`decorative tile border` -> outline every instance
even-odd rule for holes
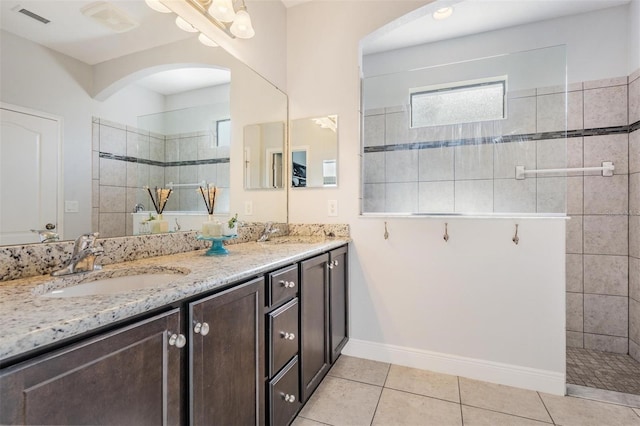
[[[230,157],[195,160],[164,162],[161,161],[144,159],[130,156],[126,156],[99,151],[99,157],[101,158],[142,164],[166,167],[198,165],[210,164],[229,163]]]

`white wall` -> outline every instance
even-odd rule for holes
[[[557,219],[521,221],[521,245],[515,246],[511,240],[515,223],[510,219],[472,219],[456,218],[438,219],[360,218],[360,92],[358,43],[367,34],[391,20],[428,2],[369,2],[335,1],[306,3],[289,9],[287,19],[287,91],[290,97],[291,119],[333,113],[339,116],[339,188],[289,191],[289,220],[294,223],[335,222],[350,223],[352,238],[350,288],[351,340],[345,351],[350,354],[556,393],[564,393],[565,350],[564,309],[564,221]],[[327,217],[327,202],[331,199],[338,200],[338,217]],[[445,219],[449,224],[451,240],[444,244],[442,237]],[[389,225],[390,239],[383,240],[384,220]]]
[[[628,75],[640,68],[640,0],[632,0],[629,6],[628,21]]]
[[[383,74],[434,65],[445,64],[465,60],[565,44],[567,48],[567,70],[569,82],[580,82],[628,75],[628,41],[632,38],[627,36],[629,5],[622,6],[568,17],[560,18],[464,37],[371,55],[364,58],[363,63],[365,75]]]

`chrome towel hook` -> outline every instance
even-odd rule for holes
[[[512,239],[513,243],[517,245],[519,244],[518,229],[518,224],[515,224],[515,234],[513,238]]]
[[[387,240],[389,237],[389,235],[387,227],[387,223],[385,220],[384,225],[384,235],[383,235],[385,240]]]
[[[444,241],[447,242],[448,242],[449,238],[448,229],[448,223],[445,223],[445,231],[443,237]]]

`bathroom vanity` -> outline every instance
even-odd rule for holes
[[[0,286],[2,318],[9,320],[11,307],[16,327],[8,327],[0,355],[0,424],[254,424],[285,425],[290,423],[337,358],[348,338],[347,317],[348,239],[276,240],[271,242],[236,244],[228,257],[209,258],[199,251],[110,265],[97,274],[112,276],[144,268],[173,268],[182,270],[173,281],[158,287],[145,288],[117,293],[65,298],[46,297],[52,290],[51,278],[42,276],[5,282]]]

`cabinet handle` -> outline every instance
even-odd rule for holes
[[[287,340],[294,340],[295,338],[295,334],[293,333],[285,332],[281,332],[281,337]]]
[[[296,284],[292,280],[291,282],[287,281],[284,281],[282,280],[278,282],[284,287],[287,288],[294,288]]]
[[[327,262],[327,265],[328,269],[333,269],[334,267],[334,266],[333,262]]]
[[[169,338],[169,345],[174,346],[178,347],[176,348],[181,348],[185,346],[186,344],[186,338],[184,335],[180,334],[171,334]]]
[[[296,399],[295,395],[284,394],[284,399],[286,402],[293,403],[297,400]]]
[[[339,264],[339,263],[337,259],[333,261],[334,266],[338,266]]]
[[[205,322],[201,323],[197,322],[194,327],[194,333],[199,334],[203,335],[201,336],[206,336],[209,332],[209,327],[208,323]]]

